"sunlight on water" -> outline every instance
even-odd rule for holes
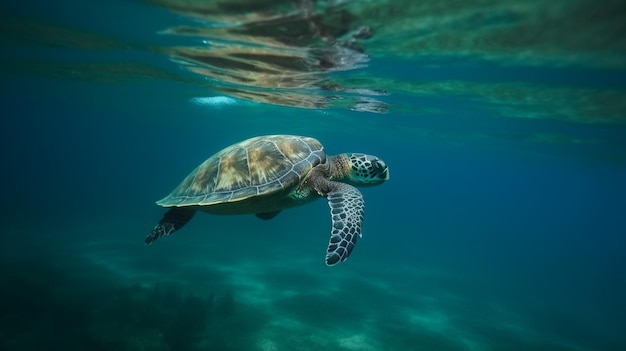
[[[219,107],[227,105],[232,105],[237,104],[237,100],[226,96],[215,96],[213,97],[200,97],[191,99],[192,102],[198,105],[207,105],[219,108]]]

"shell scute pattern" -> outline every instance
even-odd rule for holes
[[[167,206],[209,205],[223,202],[238,201],[258,195],[266,195],[292,187],[298,184],[309,171],[313,167],[326,161],[326,155],[322,145],[316,139],[305,137],[297,137],[277,135],[252,138],[226,148],[209,158],[198,167],[169,195],[156,203]]]
[[[242,198],[247,198],[253,196],[255,196],[259,194],[259,187],[245,187],[247,188],[238,189],[231,192],[233,196],[229,196],[231,197],[224,200],[227,201],[231,199]]]
[[[251,185],[250,176],[250,171],[248,166],[246,149],[236,147],[221,155],[219,158],[217,175],[213,184],[213,179],[201,178],[196,178],[196,181],[202,183],[201,190],[202,188],[204,193],[209,192],[213,192],[217,193],[224,192],[230,192],[236,189],[244,188]]]
[[[250,177],[251,184],[258,186],[274,182],[281,176],[288,172],[293,166],[291,162],[282,154],[281,150],[277,148],[276,144],[264,141],[248,148]]]

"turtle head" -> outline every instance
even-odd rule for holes
[[[345,179],[345,182],[355,186],[371,186],[378,185],[389,179],[389,170],[384,161],[375,156],[358,153],[347,154],[350,161],[350,170]]]

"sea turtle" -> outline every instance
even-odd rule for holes
[[[361,234],[361,228],[364,212],[364,203],[361,193],[353,186],[371,186],[380,184],[389,179],[388,165],[375,156],[357,153],[328,156],[320,142],[312,137],[284,135],[270,135],[251,138],[227,147],[206,160],[193,171],[167,196],[155,203],[169,209],[145,240],[148,245],[163,236],[169,235],[178,230],[192,218],[197,210],[215,214],[239,214],[252,213],[262,219],[271,219],[284,209],[305,204],[322,196],[327,198],[331,210],[332,222],[331,235],[326,255],[326,264],[332,266],[348,257]]]

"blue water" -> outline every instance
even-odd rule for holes
[[[0,69],[1,218],[3,226],[0,254],[0,350],[595,350],[626,350],[626,30],[621,21],[626,9],[620,2],[564,1],[469,1],[462,4],[444,1],[301,2],[263,2],[89,1],[3,3]],[[331,228],[326,200],[287,210],[268,222],[249,216],[198,215],[178,232],[147,247],[142,241],[166,211],[153,203],[168,194],[195,167],[218,150],[249,137],[267,134],[309,135],[321,141],[329,154],[363,152],[380,156],[390,168],[391,179],[381,186],[360,189],[367,203],[363,235],[348,260],[330,268],[323,263]],[[371,29],[371,37],[359,37],[354,32],[363,25]]]

